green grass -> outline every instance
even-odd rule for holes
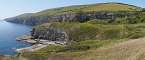
[[[122,39],[127,38],[134,39],[139,38],[145,36],[145,30],[144,32],[145,26],[145,24],[144,23],[130,24],[113,24],[109,23],[111,24],[104,22],[106,21],[99,21],[99,22],[96,20],[92,21],[94,20],[86,22],[85,23],[73,22],[56,22],[49,24],[51,23],[47,23],[45,24],[39,25],[35,27],[34,28],[40,32],[40,33],[45,31],[46,30],[50,29],[48,28],[50,27],[55,29],[59,29],[65,31],[67,34],[69,38],[70,43],[72,41],[77,41],[77,42],[85,40],[105,40],[118,39]],[[46,32],[47,34],[47,31]]]
[[[142,9],[138,7],[130,5],[119,3],[102,3],[100,4],[81,5],[75,6],[64,7],[58,8],[50,9],[36,13],[30,14],[25,14],[18,16],[20,19],[25,20],[30,19],[27,17],[39,17],[40,19],[46,17],[46,16],[50,16],[62,14],[76,13],[83,12],[87,13],[88,12],[98,12],[102,11],[107,12],[112,12],[116,15],[118,14],[123,16],[129,13],[133,13],[133,14],[137,13],[137,16],[136,16],[129,18],[119,18],[118,16],[116,20],[107,19],[105,20],[92,20],[85,22],[82,23],[78,22],[59,22],[47,23],[40,25],[34,27],[36,30],[44,33],[44,35],[46,34],[45,30],[48,30],[50,27],[56,29],[54,28],[59,29],[64,31],[68,34],[69,38],[69,43],[65,46],[59,46],[51,45],[47,47],[37,51],[33,52],[26,52],[21,55],[31,60],[48,60],[48,56],[49,57],[55,56],[52,58],[61,58],[57,56],[68,57],[71,59],[75,56],[77,56],[77,57],[84,54],[86,51],[100,48],[101,47],[117,43],[128,40],[129,39],[135,39],[140,38],[145,36],[145,26],[144,22],[145,17],[144,15],[145,13],[143,12],[142,11],[140,15],[138,15],[138,12],[133,12],[136,11],[141,11]],[[69,59],[65,59],[63,60],[67,60]],[[125,11],[127,12],[122,12]]]
[[[103,46],[108,46],[106,45],[117,43],[122,41],[124,40],[85,40],[87,41],[83,41],[72,43],[71,45],[63,46],[59,46],[51,45],[47,47],[32,53],[28,52],[29,53],[23,53],[23,55],[21,55],[32,60],[40,60],[38,59],[48,60],[46,59],[50,56],[62,54],[60,55],[66,55],[67,54],[69,56],[78,56],[82,54],[84,52],[91,49],[95,49]]]
[[[144,23],[132,24],[107,24],[109,23],[105,24],[107,23],[103,24],[100,24],[100,21],[99,23],[93,22],[91,21],[90,23],[90,21],[85,23],[71,22],[61,22],[61,23],[59,22],[51,23],[51,25],[49,24],[43,24],[36,27],[35,28],[35,29],[43,32],[43,30],[46,30],[50,28],[48,27],[54,27],[52,28],[57,29],[64,30],[66,32],[69,37],[70,42],[71,41],[75,41],[90,40],[101,40],[116,39],[131,38],[137,38],[145,36],[145,32],[144,29],[145,25]]]
[[[45,10],[41,12],[36,13],[35,15],[37,16],[41,15],[39,16],[44,15],[53,15],[67,13],[75,13],[79,11],[87,12],[94,11],[141,11],[142,9],[138,7],[131,5],[129,5],[121,3],[99,3],[101,4],[97,4],[83,5],[71,6],[58,8]],[[97,9],[98,8],[100,9]]]
[[[71,13],[71,14],[75,13],[79,13],[80,11],[83,12],[87,13],[88,12],[96,12],[105,11],[103,12],[107,11],[116,12],[122,11],[126,11],[126,13],[132,13],[132,11],[142,11],[143,9],[139,7],[131,5],[120,3],[100,3],[98,4],[81,5],[77,5],[73,6],[61,7],[59,8],[49,9],[35,13],[27,13],[17,16],[16,15],[17,19],[24,20],[24,21],[27,20],[31,20],[31,17],[42,19],[40,18],[44,18],[48,16],[52,16],[64,14],[68,14]]]
[[[57,28],[62,29],[68,33],[70,38],[72,39],[67,46],[57,46],[51,45],[46,48],[44,48],[38,51],[31,53],[24,53],[24,56],[28,57],[33,59],[37,57],[37,59],[43,59],[41,58],[47,59],[48,57],[49,56],[61,53],[64,54],[71,54],[75,53],[74,55],[78,55],[75,52],[82,53],[80,52],[86,51],[91,49],[95,49],[100,47],[105,46],[116,43],[124,41],[130,39],[135,39],[140,38],[145,36],[145,25],[144,23],[132,24],[100,24],[100,21],[99,23],[93,22],[93,23],[89,21],[89,22],[84,23],[70,22],[61,22],[61,23],[59,22],[51,23],[51,25],[50,24],[43,24],[36,27],[35,28],[39,30],[44,30],[49,28],[50,26],[54,28]],[[31,57],[28,56],[33,56]]]
[[[106,46],[117,43],[129,40],[130,39],[135,39],[140,38],[145,36],[145,30],[144,32],[145,26],[145,24],[144,23],[132,24],[106,24],[94,23],[86,22],[86,23],[64,22],[62,23],[57,22],[53,23],[50,24],[52,24],[51,27],[58,28],[65,30],[65,31],[70,34],[69,36],[74,39],[69,41],[71,42],[66,46],[57,46],[51,45],[46,48],[44,48],[38,51],[32,53],[28,52],[25,53],[21,56],[23,56],[30,59],[31,60],[39,60],[41,59],[46,60],[51,57],[54,56],[60,58],[59,56],[65,57],[69,57],[71,60],[74,57],[78,56],[83,55],[86,51],[96,49],[101,47]],[[40,25],[34,28],[38,29],[43,30],[48,29],[48,27],[51,25],[49,24],[44,24],[43,25]],[[44,27],[42,28],[41,26],[42,26]]]

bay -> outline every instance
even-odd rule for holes
[[[18,41],[16,41],[16,38],[19,36],[29,33],[31,29],[31,27],[29,26],[17,24],[12,23],[4,21],[0,21],[0,55],[15,55],[16,53],[13,48],[21,48],[31,46],[30,44]]]

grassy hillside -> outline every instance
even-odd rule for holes
[[[7,21],[21,24],[32,25],[38,25],[44,23],[60,21],[62,22],[63,21],[84,21],[88,20],[86,21],[93,19],[113,19],[111,16],[114,16],[114,19],[117,18],[121,16],[121,17],[125,17],[125,16],[129,17],[131,16],[135,16],[139,14],[141,14],[137,12],[141,12],[144,10],[141,8],[136,6],[120,3],[100,3],[96,4],[82,5],[80,5],[70,6],[57,8],[49,9],[35,13],[29,13],[23,14],[15,17],[4,19]]]
[[[144,45],[145,41],[144,38],[139,38],[141,39],[137,39],[131,40],[121,43],[114,45],[115,46],[104,47],[97,49],[91,50],[86,53],[86,55],[83,55],[78,58],[78,60],[144,60],[145,55],[143,54],[145,54],[145,50],[143,49],[145,49]]]
[[[108,23],[107,21],[103,21],[93,20],[92,21],[84,22],[86,23],[72,22],[60,22],[48,23],[36,26],[35,28],[34,26],[35,31],[32,33],[36,33],[33,35],[36,39],[40,37],[37,36],[42,36],[42,40],[43,39],[47,38],[45,39],[51,40],[51,39],[50,35],[54,37],[53,38],[60,38],[56,36],[58,35],[56,35],[54,36],[52,35],[55,34],[57,33],[47,33],[48,32],[56,32],[58,30],[64,32],[62,31],[66,32],[69,41],[78,41],[91,39],[95,40],[94,39],[104,40],[109,39],[115,39],[130,38],[136,38],[144,36],[145,31],[144,30],[144,23],[129,24],[125,23],[127,24],[122,23],[124,24],[118,23]],[[56,39],[52,39],[52,40],[56,40]],[[53,30],[51,31],[49,30]]]
[[[23,17],[24,16],[25,18],[26,15],[39,16],[48,16],[60,14],[67,13],[75,13],[79,11],[88,12],[93,11],[91,12],[96,11],[96,12],[99,11],[142,11],[142,8],[140,7],[135,6],[122,3],[99,3],[97,4],[83,5],[70,6],[57,8],[49,9],[42,11],[32,14],[28,13],[28,14],[27,13],[25,14],[24,14],[17,16],[18,17]]]
[[[143,9],[142,11],[142,8],[131,5],[120,3],[100,3],[100,4],[80,5],[64,7],[51,9],[45,10],[37,13],[29,14],[24,14],[13,18],[12,21],[13,19],[16,23],[18,22],[23,24],[23,23],[35,25],[33,30],[31,32],[31,36],[35,39],[42,39],[56,41],[62,40],[60,41],[65,41],[68,43],[65,45],[50,45],[47,47],[34,52],[25,52],[21,54],[20,53],[20,57],[26,58],[30,60],[81,60],[97,60],[101,60],[112,59],[117,60],[121,57],[122,58],[125,56],[130,58],[134,55],[128,55],[131,53],[137,54],[133,52],[139,51],[141,50],[135,49],[132,45],[137,45],[136,47],[140,48],[144,47],[144,43],[142,43],[141,40],[136,40],[132,42],[131,40],[137,39],[145,36],[145,13]],[[129,40],[129,42],[114,46],[113,45],[120,42],[128,41]],[[67,40],[63,39],[61,39],[64,34],[67,35]],[[101,49],[99,49],[105,47],[103,46],[107,46],[110,45],[114,47],[112,49],[112,47]],[[120,54],[119,52],[123,53],[124,52],[128,54]],[[131,42],[131,45],[126,45],[128,44],[127,43]],[[125,45],[130,49],[126,49]],[[72,19],[74,21],[69,21]],[[123,49],[118,49],[121,47]],[[138,42],[137,44],[134,42]],[[127,46],[131,46],[132,47],[129,47]],[[141,46],[140,43],[140,41],[141,42]],[[133,50],[133,51],[130,50],[134,49]]]
[[[140,38],[145,36],[145,32],[144,29],[145,25],[144,23],[130,24],[111,24],[107,23],[103,24],[97,21],[89,21],[84,23],[74,22],[67,22],[59,23],[61,22],[50,23],[39,25],[35,27],[37,31],[38,30],[41,30],[45,36],[45,30],[48,30],[50,28],[49,26],[53,27],[54,29],[57,28],[65,30],[69,36],[69,43],[65,46],[59,46],[51,45],[46,48],[44,48],[38,51],[34,52],[27,52],[21,55],[25,57],[25,58],[29,58],[31,60],[37,60],[41,59],[45,60],[49,59],[47,58],[56,60],[58,59],[67,60],[79,59],[79,58],[81,59],[86,56],[87,58],[84,59],[88,60],[95,59],[99,59],[99,58],[99,57],[95,57],[98,52],[97,53],[94,51],[92,52],[90,53],[87,51],[91,50],[95,50],[101,47],[114,44],[121,42],[128,41],[130,39],[135,39]],[[106,53],[108,51],[103,51],[99,50],[103,53],[100,54]],[[95,56],[92,55],[92,57],[88,56],[88,55],[94,54],[92,53],[95,52],[94,55]],[[64,59],[61,57],[65,57]],[[101,59],[103,59],[104,58],[100,58]],[[56,57],[58,58],[53,58]],[[111,53],[113,53],[112,51]]]
[[[65,13],[75,13],[79,11],[87,12],[94,11],[140,11],[143,9],[141,8],[136,6],[120,3],[101,3],[99,4],[82,5],[72,6],[57,8],[53,9],[49,9],[44,11],[39,12],[33,15],[39,16],[40,14],[40,16],[43,15],[53,15]]]

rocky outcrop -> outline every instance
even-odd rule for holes
[[[60,29],[54,28],[50,26],[46,27],[48,28],[43,29],[37,28],[33,28],[31,32],[31,37],[32,35],[34,39],[41,39],[53,41],[67,41],[68,40],[68,36],[67,36],[66,32]]]

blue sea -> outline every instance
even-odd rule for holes
[[[12,23],[4,21],[0,21],[0,55],[15,55],[16,53],[14,50],[14,48],[21,48],[30,46],[30,44],[18,41],[16,41],[16,37],[21,36],[21,35],[29,33],[31,29],[31,26],[29,26],[17,24]]]

